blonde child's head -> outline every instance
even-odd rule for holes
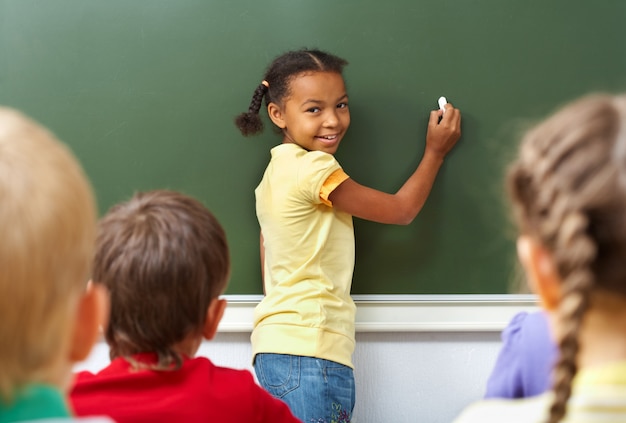
[[[95,338],[95,333],[88,334],[75,326],[78,309],[83,307],[83,298],[87,284],[95,239],[96,209],[91,187],[79,164],[68,148],[62,144],[48,131],[15,110],[0,107],[0,395],[5,402],[10,401],[19,389],[31,383],[40,383],[60,386],[66,383],[71,370],[71,361],[83,359]]]
[[[568,105],[529,132],[522,143],[517,161],[511,166],[508,176],[508,187],[521,235],[533,240],[544,248],[551,259],[560,286],[555,308],[559,330],[557,334],[561,357],[556,366],[554,377],[555,400],[551,410],[550,422],[557,422],[563,417],[571,389],[571,382],[576,373],[580,330],[585,314],[594,304],[594,298],[602,293],[626,298],[626,96],[591,95]]]
[[[226,302],[217,298],[226,288],[230,272],[230,258],[225,232],[213,214],[197,200],[174,191],[158,190],[134,195],[129,201],[114,206],[100,222],[94,263],[93,280],[107,287],[111,298],[111,314],[106,336],[110,349],[111,358],[124,357],[135,364],[131,356],[140,353],[156,353],[159,361],[152,369],[176,369],[182,362],[183,356],[194,355],[202,338],[210,339],[214,335]]]

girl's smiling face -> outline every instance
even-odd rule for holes
[[[290,83],[290,94],[282,100],[281,105],[274,103],[268,104],[268,112],[271,119],[278,127],[282,129],[284,134],[283,143],[294,143],[308,150],[323,151],[334,155],[350,123],[350,115],[348,105],[348,98],[343,78],[339,73],[331,72],[308,72],[295,76]]]

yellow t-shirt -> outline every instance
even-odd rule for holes
[[[271,149],[271,158],[262,180],[255,191],[257,217],[263,234],[265,251],[264,276],[265,296],[254,312],[254,329],[251,337],[253,353],[278,353],[322,358],[353,367],[355,306],[350,295],[350,290],[354,266],[354,236],[352,216],[332,208],[328,195],[340,184],[348,178],[332,155],[318,151],[307,151],[295,144],[282,144]]]

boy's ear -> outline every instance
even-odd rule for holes
[[[282,110],[276,103],[270,102],[267,107],[268,114],[273,123],[283,130],[286,126],[283,115]]]
[[[558,306],[561,296],[561,281],[551,254],[540,244],[529,236],[520,236],[517,241],[517,252],[520,261],[525,270],[531,290],[537,294],[544,309],[548,311],[554,311]]]
[[[222,318],[227,304],[227,300],[218,298],[213,298],[210,303],[207,312],[204,326],[202,334],[205,339],[209,340],[213,339],[217,331],[220,322]]]
[[[70,355],[69,359],[73,362],[82,361],[88,356],[93,346],[99,337],[100,329],[107,326],[109,315],[109,297],[106,288],[102,285],[89,281],[86,291],[81,296],[78,303],[74,329],[72,335],[72,342],[70,348]]]

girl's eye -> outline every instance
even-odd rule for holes
[[[313,113],[317,113],[321,111],[322,110],[318,107],[314,107],[307,109],[307,112]]]
[[[344,102],[340,103],[337,106],[338,109],[343,109],[348,107],[348,103]]]

